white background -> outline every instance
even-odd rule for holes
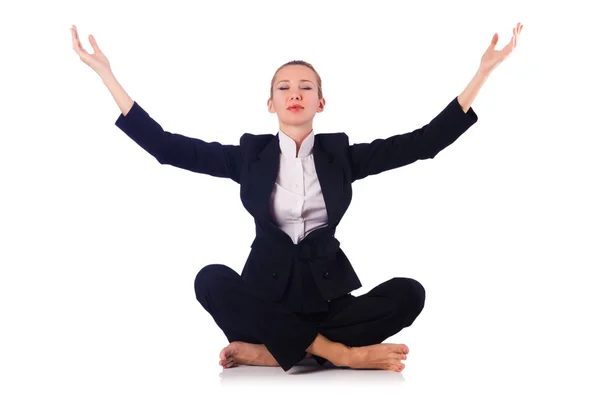
[[[241,393],[228,386],[279,386],[292,395],[336,390],[339,395],[358,395],[377,386],[397,395],[598,395],[598,302],[599,231],[598,154],[598,34],[591,2],[457,1],[386,2],[312,1],[141,2],[121,1],[20,2],[5,6],[0,17],[1,62],[0,225],[0,396],[191,396]],[[428,292],[424,311],[414,324],[387,341],[407,344],[411,350],[403,374],[351,370],[295,375],[274,367],[270,377],[242,376],[218,366],[218,353],[228,341],[194,297],[193,280],[205,264],[224,263],[240,273],[254,237],[254,221],[242,206],[237,183],[160,164],[113,124],[121,112],[97,74],[81,61],[72,48],[70,26],[75,23],[85,49],[92,52],[88,34],[94,35],[122,86],[165,130],[224,144],[238,144],[242,133],[277,133],[277,116],[266,111],[271,77],[280,65],[298,58],[312,63],[322,77],[326,109],[314,118],[315,133],[347,132],[351,143],[366,142],[419,128],[436,116],[470,81],[495,32],[499,33],[498,51],[508,42],[518,21],[525,24],[516,50],[490,76],[472,106],[480,120],[438,157],[356,181],[352,204],[335,233],[363,283],[356,296],[395,276],[419,279]]]

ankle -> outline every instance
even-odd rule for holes
[[[346,367],[351,367],[351,362],[352,364],[354,353],[354,349],[353,351],[352,347],[347,346],[340,343],[340,355],[338,361],[339,363],[334,365]]]
[[[337,366],[347,366],[350,362],[350,348],[342,343],[331,341],[319,333],[313,342],[305,352],[322,357],[328,360],[333,364]]]

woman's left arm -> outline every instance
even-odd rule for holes
[[[482,57],[480,66],[475,75],[457,99],[462,108],[465,113],[469,110],[481,88],[493,70],[512,53],[517,44],[517,40],[523,26],[521,23],[518,23],[516,28],[513,28],[513,35],[511,40],[501,51],[493,50],[498,41],[498,35],[496,32],[490,45]]]

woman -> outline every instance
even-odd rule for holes
[[[278,116],[279,130],[276,135],[243,134],[238,145],[224,145],[167,132],[130,98],[114,77],[108,60],[99,48],[93,36],[89,37],[94,53],[89,55],[81,46],[75,26],[72,27],[73,48],[84,62],[100,75],[122,112],[115,124],[162,164],[168,164],[195,172],[231,179],[240,184],[242,203],[255,220],[256,236],[241,275],[223,264],[213,264],[202,267],[195,280],[196,297],[222,330],[231,343],[220,352],[220,363],[225,369],[239,364],[279,366],[286,372],[305,357],[312,357],[321,365],[328,361],[339,367],[384,369],[402,372],[409,349],[405,344],[381,343],[412,324],[424,307],[425,290],[417,280],[397,277],[384,282],[360,297],[350,293],[362,285],[335,237],[335,229],[352,200],[351,182],[409,164],[417,160],[431,158],[453,142],[478,120],[471,106],[479,90],[489,75],[514,49],[522,27],[519,22],[509,44],[501,51],[493,50],[499,38],[496,33],[482,58],[479,69],[464,91],[427,125],[412,132],[366,143],[349,145],[346,133],[314,134],[312,125],[315,114],[324,110],[320,76],[308,62],[292,61],[280,67],[272,78],[268,110]]]

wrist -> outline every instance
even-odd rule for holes
[[[475,75],[476,75],[476,77],[486,80],[489,76],[491,72],[491,71],[484,69],[483,69],[480,67],[477,71]]]
[[[112,82],[116,81],[116,78],[112,72],[112,71],[109,70],[104,72],[99,72],[98,74],[103,82],[106,84]]]

